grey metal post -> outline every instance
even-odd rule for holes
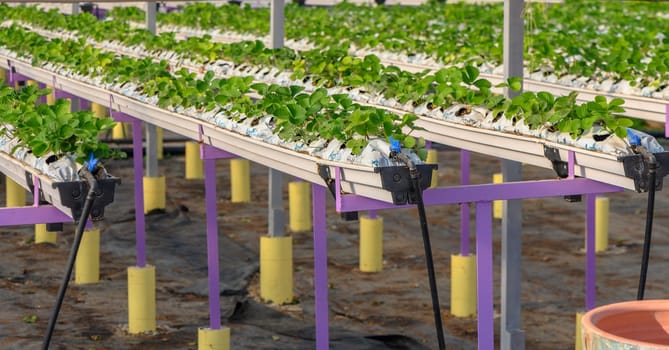
[[[154,125],[146,124],[146,177],[158,177],[158,138],[157,127]],[[148,1],[150,2],[146,2],[146,26],[147,30],[154,34],[156,33],[156,2]]]
[[[79,3],[77,2],[73,2],[72,4],[72,8],[71,15],[78,15],[80,11]]]
[[[271,27],[270,32],[271,42],[270,46],[273,48],[282,48],[284,45],[284,39],[285,33],[284,29],[285,17],[285,7],[284,0],[271,0]]]
[[[268,229],[270,237],[280,237],[285,235],[285,213],[283,209],[283,175],[280,171],[269,168],[269,188]],[[284,0],[271,0],[270,35],[271,39],[270,48],[281,48],[284,44]]]
[[[521,257],[522,253],[521,244],[522,209],[521,200],[504,201],[503,209],[502,230],[501,274],[501,328],[500,347],[504,350],[524,350],[524,332],[521,328],[521,291],[520,287],[521,279]],[[504,71],[505,79],[523,76],[523,47],[524,25],[522,14],[525,0],[504,0],[504,34],[503,38],[504,46]],[[502,164],[503,178],[505,182],[522,180],[522,167],[520,163],[503,159]],[[518,94],[507,89],[505,93],[509,98]]]

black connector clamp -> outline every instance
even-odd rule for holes
[[[397,205],[412,204],[416,204],[416,193],[413,187],[410,171],[407,166],[389,166],[385,167],[378,167],[373,170],[381,175],[382,188],[391,192],[392,196],[393,204]],[[419,181],[421,190],[427,189],[431,184],[432,172],[438,168],[438,164],[421,164],[416,166],[419,176]]]
[[[649,191],[648,174],[651,168],[651,165],[647,156],[646,158],[641,154],[635,154],[621,157],[619,159],[623,164],[625,176],[634,180],[635,190],[640,193]],[[656,172],[655,185],[656,191],[662,190],[663,179],[669,172],[669,152],[659,152],[653,154],[656,160]]]

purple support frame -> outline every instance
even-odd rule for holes
[[[0,226],[7,226],[31,224],[60,223],[63,222],[72,222],[72,218],[65,214],[55,207],[50,205],[43,205],[39,206],[30,206],[6,208],[0,208]]]
[[[494,349],[494,322],[493,263],[492,222],[492,202],[488,201],[476,202],[476,248],[477,270],[477,303],[478,325],[478,349]]]
[[[316,350],[329,350],[329,318],[328,295],[327,256],[327,234],[326,211],[326,192],[325,187],[312,183],[313,217],[314,243],[314,265],[315,311],[316,345]]]
[[[146,228],[144,211],[143,184],[143,165],[142,124],[141,120],[132,117],[121,112],[113,112],[113,96],[110,95],[109,108],[109,114],[116,122],[132,122],[133,152],[134,182],[135,182],[135,210],[136,232],[136,254],[137,266],[142,268],[146,266]]]
[[[206,215],[207,237],[208,279],[209,295],[210,329],[221,329],[220,300],[220,278],[219,255],[218,226],[217,222],[216,181],[216,174],[215,159],[232,158],[237,157],[230,153],[202,143],[200,143],[200,157],[204,160],[205,180]],[[199,132],[201,140],[203,136],[202,127],[201,126]]]
[[[446,188],[428,189],[423,192],[425,205],[438,205],[468,203],[477,203],[476,220],[477,232],[476,236],[478,299],[478,349],[494,349],[494,344],[494,287],[492,253],[492,208],[491,204],[493,200],[507,200],[581,194],[587,195],[588,213],[587,235],[586,282],[586,308],[594,308],[595,301],[594,206],[595,194],[624,191],[621,188],[587,179],[574,177],[573,163],[574,153],[569,153],[570,166],[569,170],[570,178],[558,180],[551,180],[512,182],[497,184],[472,185]],[[336,211],[374,210],[395,208],[399,207],[389,203],[354,195],[343,195],[336,190]],[[341,171],[337,168],[335,172],[336,188],[340,188]],[[313,217],[316,219],[316,210]]]
[[[469,240],[469,220],[470,212],[469,203],[464,202],[459,204],[460,206],[460,227],[461,231],[460,244],[460,256],[468,256],[470,251]],[[470,153],[466,150],[461,150],[460,154],[461,162],[461,185],[470,185]]]
[[[210,328],[216,330],[221,328],[220,303],[220,282],[219,259],[219,248],[217,218],[216,185],[216,163],[215,159],[204,159],[206,208],[206,223],[208,271],[209,297],[210,319]]]
[[[585,277],[586,281],[585,292],[585,307],[587,311],[595,307],[596,301],[596,238],[595,223],[596,201],[596,194],[589,194],[585,196],[586,198],[586,266]]]
[[[144,200],[143,196],[144,192],[143,183],[143,158],[142,135],[142,124],[140,119],[134,119],[132,123],[133,147],[133,164],[134,168],[135,194],[136,229],[136,244],[137,266],[141,268],[146,267],[146,234],[144,208]]]

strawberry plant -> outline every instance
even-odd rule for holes
[[[38,98],[51,92],[46,89],[40,89],[34,86],[28,86],[16,91],[4,85],[0,90],[0,131],[0,135],[18,141],[12,152],[20,147],[29,149],[37,157],[53,154],[57,159],[67,154],[74,154],[82,164],[92,153],[98,159],[109,158],[113,156],[120,156],[120,153],[114,152],[106,144],[99,141],[98,136],[101,132],[112,129],[115,124],[111,118],[97,118],[89,111],[69,112],[70,106],[68,101],[63,99],[57,99],[53,105],[41,104],[35,104]]]

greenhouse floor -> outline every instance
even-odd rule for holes
[[[112,162],[107,169],[123,180],[114,203],[107,208],[105,221],[101,222],[101,283],[90,285],[70,285],[53,338],[51,349],[197,349],[197,328],[209,326],[208,313],[203,180],[185,180],[183,155],[166,156],[159,169],[167,180],[167,211],[147,216],[148,262],[156,266],[157,333],[148,335],[130,335],[127,331],[127,267],[135,265],[135,232],[131,159]],[[329,199],[328,212],[330,331],[331,347],[337,349],[435,349],[436,341],[417,210],[401,209],[379,212],[384,219],[384,271],[372,274],[358,271],[358,222],[345,222],[334,211],[333,201]],[[267,232],[267,169],[255,163],[252,167],[252,204],[231,204],[227,160],[217,161],[223,322],[231,328],[232,349],[314,349],[313,241],[310,233],[293,233],[295,303],[281,307],[260,302],[258,287],[258,261],[259,237]],[[584,250],[585,204],[552,198],[523,201],[522,319],[527,349],[573,349],[576,312],[584,308]],[[32,245],[33,227],[2,227],[0,238],[0,345],[2,349],[39,349],[63,271],[75,228],[69,223],[55,244]],[[630,300],[636,296],[647,195],[626,192],[611,195],[610,248],[597,256],[598,305]],[[448,349],[475,349],[477,335],[476,320],[450,316],[450,255],[459,249],[459,207],[428,207],[429,220]],[[648,299],[666,297],[669,291],[667,263],[669,259],[669,188],[657,194],[654,236],[646,294]],[[455,185],[459,180],[459,151],[444,148],[440,152],[440,185]],[[499,160],[472,154],[472,183],[488,183],[499,168]],[[500,221],[495,219],[495,276],[499,286]],[[527,166],[524,170],[525,179],[553,178],[552,172]],[[499,315],[499,287],[496,288],[496,314]]]

